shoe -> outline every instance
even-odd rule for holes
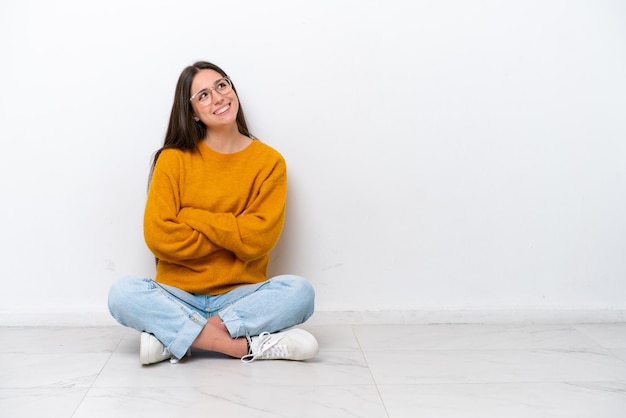
[[[153,335],[142,331],[140,343],[140,360],[142,364],[146,365],[161,362],[165,360],[170,359],[173,357],[169,350]]]
[[[318,351],[318,344],[314,336],[307,332],[301,329],[292,329],[285,331],[272,334],[264,332],[258,336],[252,337],[249,341],[250,350],[249,354],[241,358],[242,362],[246,363],[250,363],[256,360],[277,360],[281,359],[288,360],[306,360],[314,357]]]
[[[169,359],[171,363],[178,363],[179,359],[173,356],[171,352],[153,335],[142,331],[140,343],[140,362],[145,365],[157,363]],[[187,357],[191,357],[191,349],[190,347],[186,354]]]

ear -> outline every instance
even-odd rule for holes
[[[199,122],[201,120],[195,115],[193,115],[193,117],[195,121],[195,122]]]

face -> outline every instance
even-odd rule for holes
[[[197,97],[192,101],[192,105],[194,112],[194,118],[203,122],[209,128],[215,128],[229,125],[236,124],[236,118],[239,108],[239,101],[233,89],[223,94],[219,92],[220,84],[215,82],[224,78],[221,74],[213,70],[207,69],[199,71],[194,77],[191,86],[190,95]],[[197,101],[198,97],[207,96],[203,101]]]

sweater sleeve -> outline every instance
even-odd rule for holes
[[[181,209],[178,215],[178,219],[204,235],[213,243],[234,253],[236,257],[243,261],[249,261],[257,259],[269,253],[279,239],[284,222],[287,184],[285,162],[281,159],[274,167],[271,173],[261,186],[257,195],[248,205],[243,213],[238,215],[231,213],[215,213],[205,210],[186,207]]]
[[[180,209],[180,196],[179,181],[180,171],[177,167],[176,159],[163,152],[156,164],[150,184],[144,216],[144,236],[147,246],[158,259],[169,262],[176,262],[201,258],[221,249],[200,232],[181,221],[177,215]]]

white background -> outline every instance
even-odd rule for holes
[[[512,317],[533,311],[623,312],[626,308],[626,3],[622,1],[500,1],[314,0],[156,1],[4,0],[0,6],[0,219],[2,223],[0,246],[0,318],[7,323],[56,317],[106,317],[107,288],[120,276],[154,276],[154,262],[143,241],[142,219],[151,154],[162,144],[177,78],[184,67],[198,60],[214,61],[235,80],[252,133],[284,154],[289,167],[290,187],[286,228],[274,255],[271,273],[298,273],[310,279],[317,291],[317,312],[423,312],[426,318],[434,312],[508,312]]]

